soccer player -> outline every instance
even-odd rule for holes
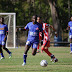
[[[56,31],[53,27],[52,25],[45,23],[43,23],[43,29],[44,33],[43,44],[41,48],[42,50],[43,51],[47,53],[47,55],[51,57],[51,61],[57,62],[59,60],[56,58],[55,57],[48,49],[50,46],[50,39],[48,29],[48,27],[52,28],[55,32],[56,37],[57,36],[57,32]],[[42,20],[41,19],[41,21],[42,21]]]
[[[43,39],[44,35],[43,32],[39,32],[39,41],[41,41],[40,44],[41,42],[41,47],[43,43]],[[42,24],[41,17],[39,15],[37,18],[37,22],[41,24],[43,28],[43,22]],[[38,54],[40,52],[39,49],[39,45],[38,43],[37,52]],[[41,53],[43,52],[41,49]]]
[[[5,58],[3,53],[2,48],[9,54],[9,58],[11,58],[11,54],[13,54],[5,47],[6,45],[7,36],[8,32],[8,28],[6,24],[4,24],[4,18],[2,17],[0,17],[0,50],[1,56],[0,60],[4,59]]]
[[[70,44],[70,54],[72,54],[72,15],[70,19],[71,21],[68,22],[68,25],[67,30],[69,30],[69,34]]]
[[[42,32],[43,31],[42,26],[42,25],[37,22],[37,16],[35,15],[33,16],[32,17],[32,22],[29,22],[24,28],[24,29],[19,28],[19,30],[23,31],[28,30],[30,30],[28,32],[28,36],[27,41],[25,47],[24,55],[23,56],[23,61],[24,59],[22,66],[26,65],[27,53],[32,45],[32,55],[35,56],[37,51],[37,49],[39,42],[39,31]]]

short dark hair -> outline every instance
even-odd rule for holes
[[[41,19],[42,18],[39,14],[37,17],[39,17]]]
[[[34,15],[33,14],[32,18],[32,20],[34,16],[35,16],[35,17],[37,21],[37,15]]]
[[[4,23],[4,18],[5,17],[0,17],[0,20],[2,18],[2,23]]]

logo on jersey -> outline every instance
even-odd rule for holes
[[[0,30],[4,30],[6,28],[4,27],[5,28],[0,28]]]
[[[4,31],[0,31],[0,34],[4,34]]]
[[[30,35],[33,36],[37,36],[37,33],[35,32],[30,32]]]

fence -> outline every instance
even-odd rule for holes
[[[52,34],[50,31],[50,42],[51,46],[69,46],[68,35],[68,33],[66,32],[62,32],[62,37],[56,37],[53,32],[53,34]],[[28,31],[17,31],[16,34],[16,46],[19,47],[19,46],[22,47],[20,46],[25,46],[26,41],[27,39]],[[24,26],[17,26],[17,28],[24,28]]]

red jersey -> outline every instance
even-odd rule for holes
[[[50,40],[48,29],[48,28],[50,25],[46,23],[43,23],[43,29],[45,33],[44,34],[44,40],[47,40],[45,41]]]

